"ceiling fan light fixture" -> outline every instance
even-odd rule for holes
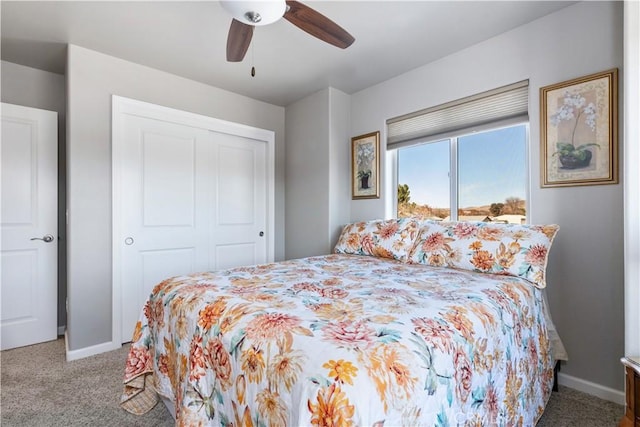
[[[238,1],[228,0],[226,1],[220,1],[222,7],[230,13],[233,18],[245,24],[256,26],[261,26],[273,23],[282,18],[286,10],[286,5],[285,0],[271,1],[273,0],[255,1]]]

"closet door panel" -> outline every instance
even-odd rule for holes
[[[213,169],[216,192],[214,220],[210,242],[211,248],[210,268],[214,270],[263,263],[267,261],[266,239],[267,205],[266,147],[264,142],[227,134],[214,133],[216,149]]]
[[[124,134],[125,140],[122,163],[122,211],[123,235],[115,244],[121,245],[122,254],[123,332],[122,341],[130,340],[141,309],[154,286],[168,277],[206,270],[208,257],[208,235],[210,227],[210,191],[202,174],[210,168],[211,136],[207,130],[127,114],[124,120]]]

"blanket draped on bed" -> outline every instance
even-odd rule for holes
[[[133,413],[145,413],[157,403],[156,392],[175,402],[176,425],[272,426],[311,425],[362,426],[535,425],[549,397],[553,381],[553,362],[547,333],[541,292],[524,279],[403,263],[379,258],[348,255],[332,255],[172,278],[157,285],[145,305],[137,324],[127,361],[122,406]]]

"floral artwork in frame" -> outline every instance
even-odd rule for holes
[[[379,131],[352,138],[352,199],[379,198],[380,177],[379,174],[380,169],[379,150]]]
[[[542,172],[541,187],[572,186],[618,183],[617,124],[617,68],[607,71],[540,88],[541,116],[541,158]]]

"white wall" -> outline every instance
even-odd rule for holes
[[[328,234],[330,251],[332,251],[344,226],[350,221],[351,177],[350,173],[351,157],[351,146],[349,134],[350,130],[350,118],[351,96],[333,88],[329,88],[329,101],[330,115],[329,119],[330,137],[329,145],[330,149],[329,156],[329,190],[330,188]]]
[[[343,225],[349,221],[349,135],[349,120],[350,96],[333,88],[327,88],[306,97],[286,107],[286,219],[286,259],[325,254],[331,252]]]
[[[289,259],[322,254],[328,252],[328,243],[321,230],[327,230],[329,221],[327,207],[329,203],[328,183],[329,157],[328,141],[329,137],[329,110],[328,106],[329,90],[325,89],[308,96],[287,107],[285,116],[287,145],[286,150],[286,217],[285,258]]]
[[[623,292],[623,214],[622,185],[609,185],[540,189],[539,87],[616,67],[622,68],[623,2],[581,2],[447,57],[357,93],[351,99],[351,136],[380,130],[383,148],[386,138],[385,119],[397,116],[529,78],[530,88],[530,131],[531,211],[529,215],[531,223],[558,223],[561,229],[552,249],[548,272],[548,295],[554,321],[568,351],[570,360],[563,368],[563,374],[617,390],[623,390],[623,375],[619,360],[624,351]],[[383,194],[379,200],[359,200],[351,202],[351,221],[385,217],[385,199],[391,194]],[[386,180],[391,179],[383,163],[383,175]],[[621,146],[620,159],[625,155]]]
[[[258,101],[223,90],[76,46],[70,44],[68,48],[67,69],[67,158],[68,162],[67,187],[69,215],[68,234],[68,294],[69,298],[68,347],[72,352],[111,341],[111,252],[111,94],[118,95],[230,121],[275,131],[276,145],[276,207],[275,259],[284,259],[284,108]]]
[[[624,12],[624,65],[625,69],[624,78],[626,93],[630,95],[624,97],[624,106],[625,175],[625,306],[625,354],[631,356],[640,355],[640,175],[640,130],[638,124],[640,120],[640,3],[636,1],[625,1]]]
[[[66,179],[65,172],[66,110],[65,79],[62,75],[16,64],[2,60],[0,69],[1,81],[1,101],[8,103],[58,112],[58,202],[59,208],[57,233],[60,238],[58,245],[58,311],[57,324],[60,331],[66,324],[66,311],[65,307],[66,291],[66,228],[64,211],[66,203],[65,184]]]

